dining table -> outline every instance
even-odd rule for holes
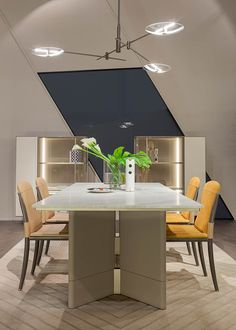
[[[184,211],[197,212],[203,205],[188,198],[182,194],[160,183],[136,183],[134,192],[128,192],[124,189],[116,190],[102,189],[109,186],[102,183],[75,183],[59,192],[34,204],[35,209],[42,211],[47,210],[61,212],[69,212],[69,222],[68,301],[68,308],[74,308],[105,297],[114,294],[115,243],[115,238],[119,235],[120,245],[120,256],[119,261],[120,275],[120,294],[137,300],[161,309],[166,309],[166,212],[174,211],[179,212]],[[116,222],[119,218],[119,232],[117,236]],[[95,190],[89,188],[100,188]]]

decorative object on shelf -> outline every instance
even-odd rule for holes
[[[135,163],[134,159],[130,158],[127,158],[126,161],[126,191],[131,192],[133,192],[135,189]]]
[[[81,163],[82,159],[81,151],[79,147],[79,145],[75,144],[72,149],[69,153],[70,163],[72,163],[76,164]]]
[[[158,148],[155,148],[154,151],[154,162],[157,163],[158,163],[158,155],[159,153]]]
[[[145,152],[141,151],[135,154],[125,151],[123,145],[115,149],[112,154],[104,155],[101,150],[99,145],[97,143],[96,139],[92,137],[93,138],[85,138],[81,140],[83,147],[77,146],[78,149],[88,153],[103,160],[107,165],[112,174],[112,179],[111,177],[110,185],[112,189],[119,189],[124,182],[124,177],[122,172],[122,168],[126,167],[126,159],[132,159],[137,166],[143,169],[149,168],[151,164],[151,160]]]
[[[159,159],[158,161],[159,149],[154,147],[156,146],[155,145],[153,141],[150,141],[149,143],[148,152],[149,156],[151,159],[153,163],[158,163]]]
[[[144,69],[150,72],[155,73],[162,73],[167,72],[172,68],[166,64],[157,63],[153,63],[145,57],[139,52],[133,48],[133,43],[134,43],[146,37],[151,35],[160,36],[165,36],[174,34],[179,32],[183,30],[184,26],[177,22],[161,22],[155,23],[148,25],[145,29],[145,34],[138,37],[130,41],[126,41],[124,42],[121,38],[121,19],[120,0],[118,0],[117,28],[116,41],[115,48],[110,51],[106,51],[104,55],[99,54],[95,54],[72,51],[64,50],[60,48],[56,47],[38,47],[33,49],[32,52],[34,55],[42,57],[52,57],[60,55],[64,53],[67,54],[95,57],[98,60],[102,59],[109,60],[127,61],[124,58],[115,57],[110,55],[115,53],[119,54],[124,46],[127,50],[131,50],[139,59],[145,60],[145,64],[142,64]]]
[[[158,163],[158,148],[153,148],[155,149],[151,149],[149,152],[149,155],[153,163]]]

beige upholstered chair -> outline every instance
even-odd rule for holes
[[[24,282],[27,269],[29,253],[30,245],[30,241],[34,240],[35,244],[34,255],[31,273],[33,275],[35,270],[39,249],[39,242],[46,240],[68,240],[68,235],[67,226],[64,224],[50,224],[44,225],[42,222],[41,212],[39,212],[34,208],[32,206],[36,201],[31,183],[24,181],[18,183],[17,188],[20,203],[23,215],[24,221],[24,230],[25,238],[24,255],[21,276],[19,286],[19,290],[23,290],[22,289]]]
[[[69,214],[67,213],[56,212],[56,213],[52,211],[42,211],[42,219],[43,223],[48,224],[48,223],[52,224],[56,224],[61,223],[68,224],[69,218]],[[49,193],[48,186],[46,182],[42,177],[38,177],[37,179],[36,177],[36,188],[38,201],[39,201],[48,197],[49,197]],[[37,261],[37,265],[39,265],[42,253],[44,242],[42,241],[39,248],[39,252]],[[47,240],[46,248],[45,250],[45,254],[48,254],[48,252],[50,244],[50,240]]]
[[[68,213],[55,212],[51,211],[43,211],[42,214],[42,221],[45,223],[65,223],[67,224],[69,220],[69,216]],[[36,177],[36,185],[37,197],[39,201],[48,197],[49,197],[49,193],[48,186],[46,182],[42,177],[38,177],[37,179]]]
[[[213,251],[213,237],[214,221],[217,204],[218,200],[218,196],[220,192],[220,184],[216,181],[209,181],[204,185],[201,197],[201,203],[203,206],[198,213],[197,217],[194,224],[187,225],[175,224],[171,224],[167,225],[166,237],[168,242],[170,241],[193,242],[197,242],[198,244],[200,258],[204,275],[207,276],[202,245],[202,242],[208,242],[208,250],[210,267],[214,286],[215,290],[218,291],[219,289],[218,287],[215,269]]]

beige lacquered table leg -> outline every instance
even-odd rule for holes
[[[74,308],[107,296],[114,293],[114,234],[115,212],[93,212],[77,211],[75,212],[70,212],[69,231],[69,281],[68,304],[69,308]]]
[[[121,283],[121,294],[125,295],[151,305],[161,309],[166,309],[166,235],[165,212],[151,212],[153,211],[141,212],[125,211],[120,213],[120,261]]]

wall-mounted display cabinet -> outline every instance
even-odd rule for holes
[[[17,137],[16,142],[16,182],[23,180],[27,180],[35,187],[35,177],[42,176],[47,181],[50,193],[53,193],[75,182],[99,182],[100,180],[87,158],[87,153],[81,152],[76,160],[76,164],[71,161],[70,152],[75,144],[80,144],[82,137]],[[178,191],[185,192],[189,179],[193,176],[199,176],[203,184],[206,176],[205,163],[205,138],[199,137],[170,137],[148,136],[136,136],[134,143],[134,151],[137,152],[141,150],[147,152],[152,160],[151,169],[143,171],[136,167],[136,182],[160,182]],[[22,216],[18,200],[18,196],[16,194],[16,216]],[[104,165],[104,181],[109,183],[109,172]]]
[[[181,192],[185,192],[189,179],[193,176],[199,176],[203,184],[205,181],[205,138],[199,137],[178,137],[140,136],[135,137],[134,147],[135,153],[141,150],[146,152],[150,156],[152,163],[150,169],[143,171],[136,167],[136,182],[160,182],[170,187],[171,188]]]

